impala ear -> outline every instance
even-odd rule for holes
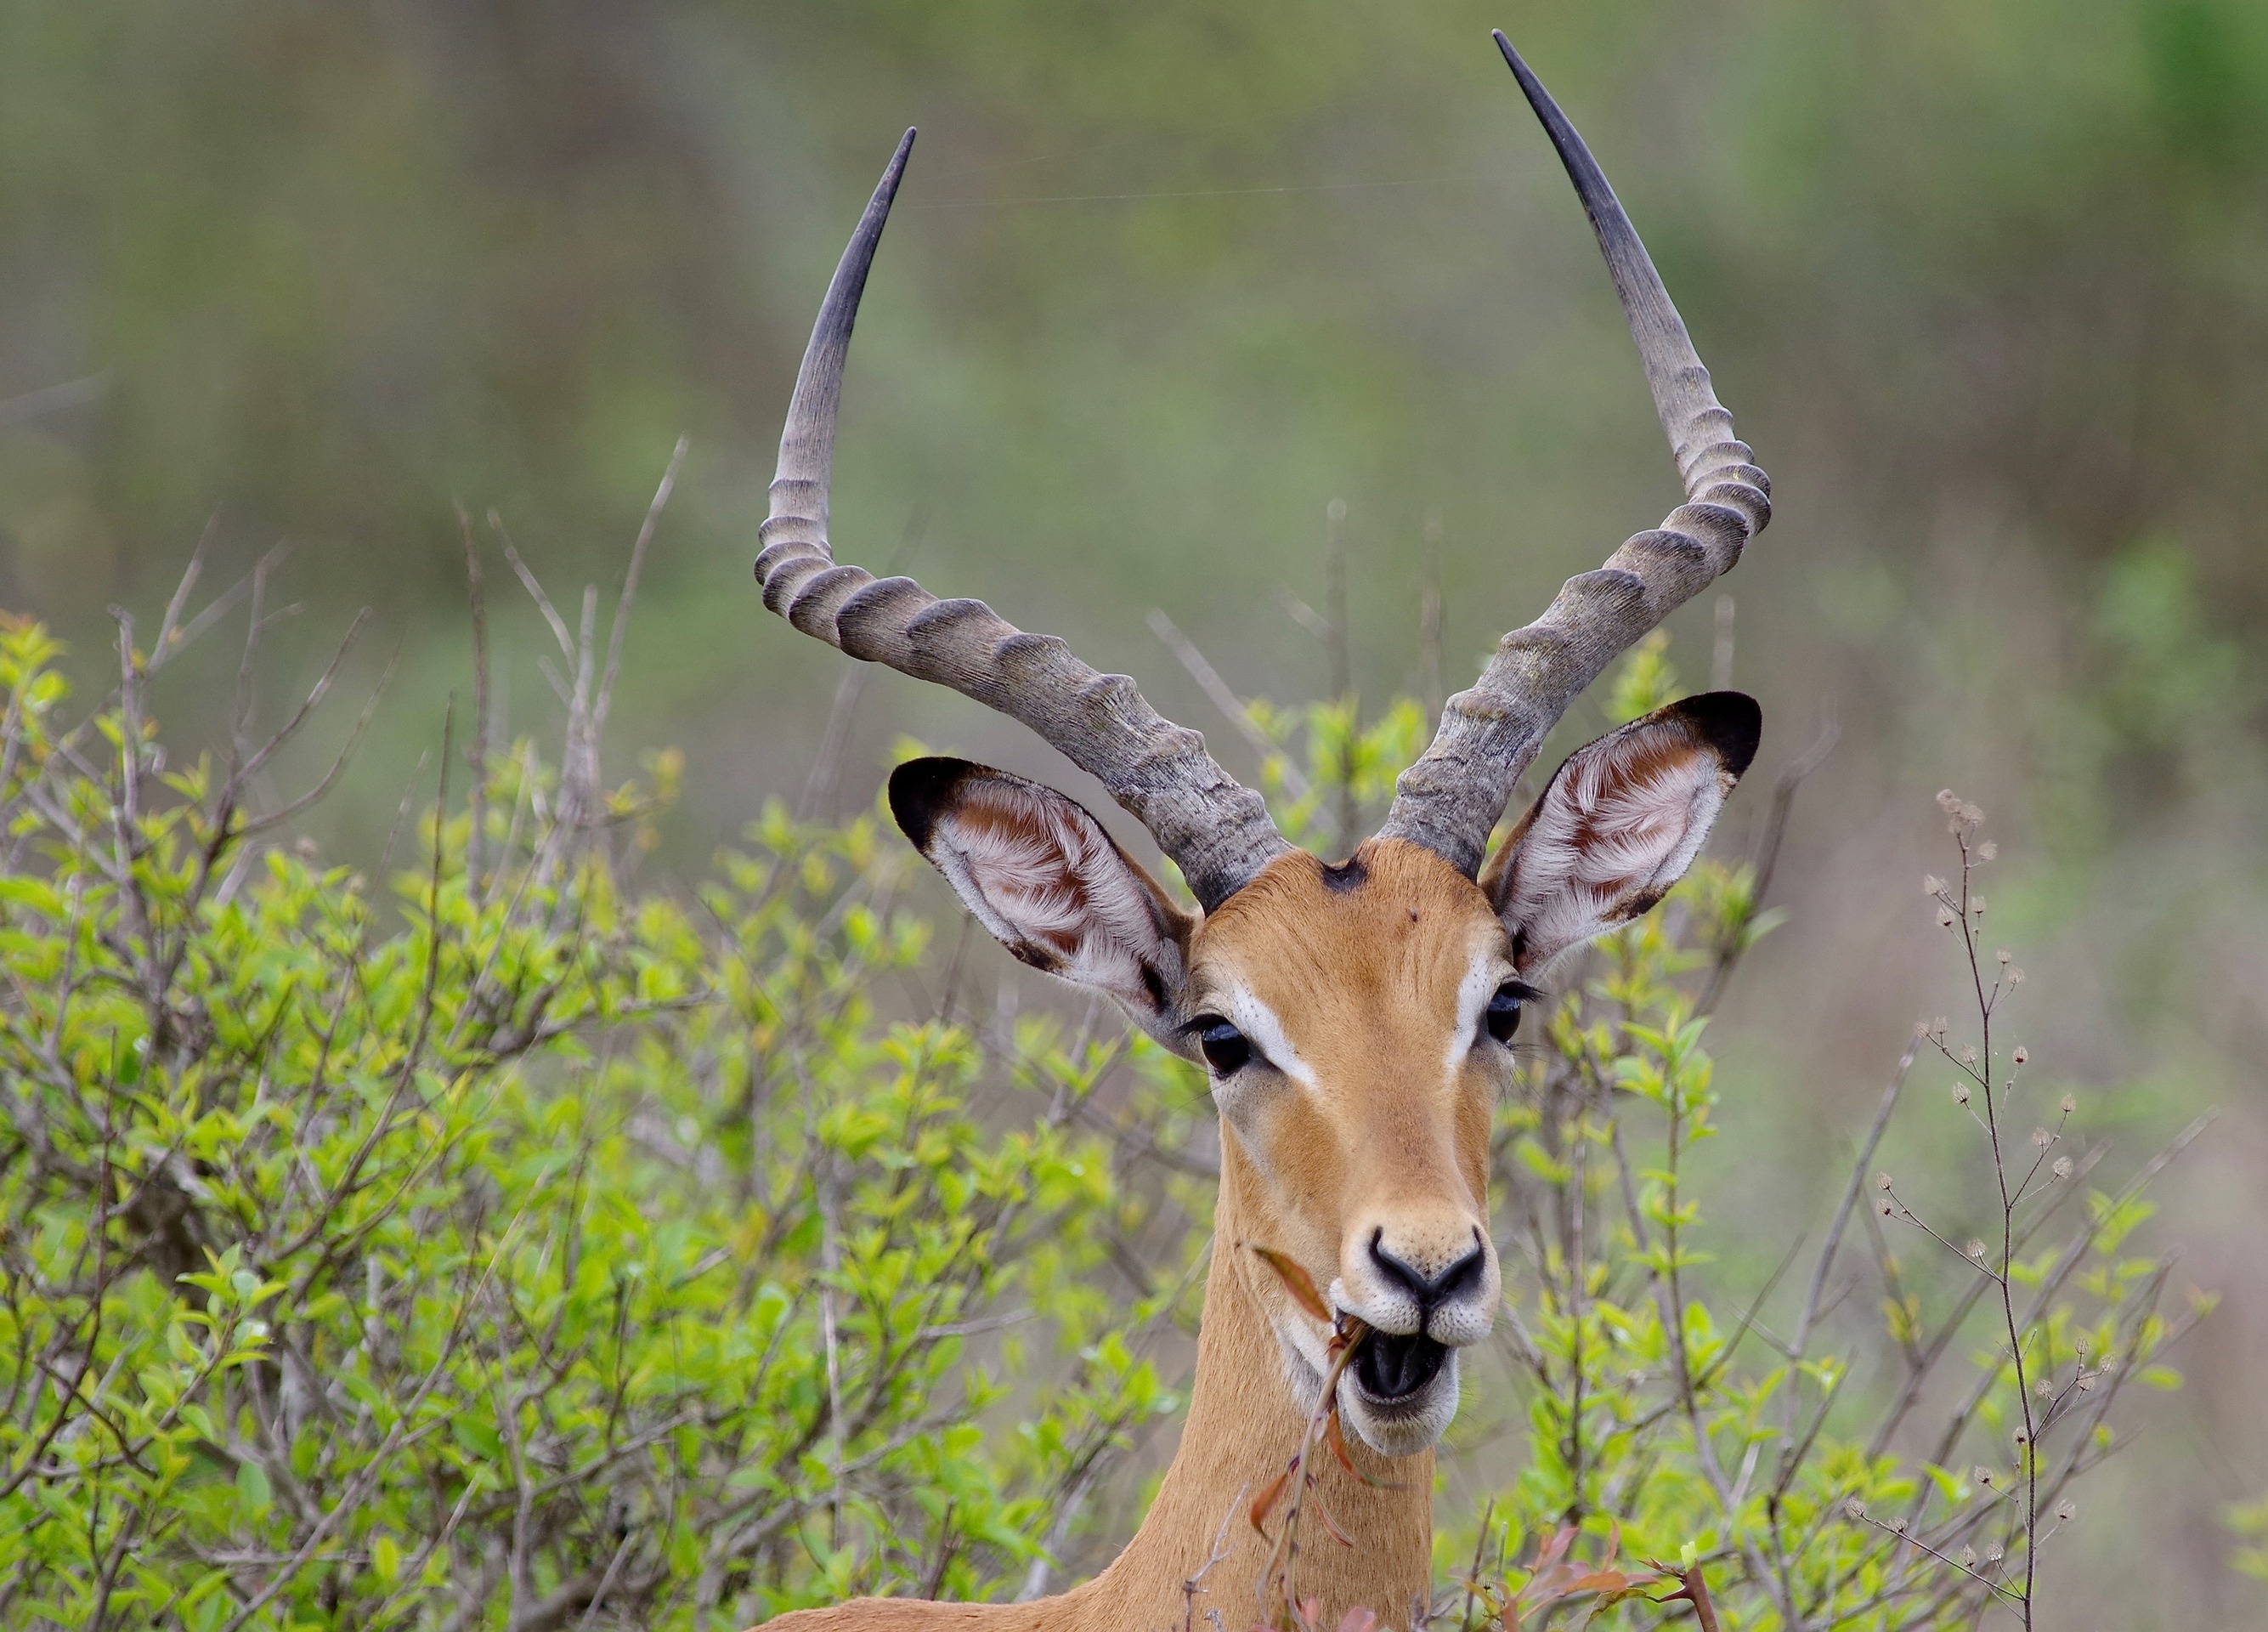
[[[1589,743],[1570,757],[1485,868],[1481,882],[1513,937],[1516,967],[1531,976],[1566,949],[1644,913],[1678,881],[1701,847],[1724,801],[1753,759],[1762,727],[1756,701],[1737,692],[1712,692],[1675,702]]]
[[[888,796],[893,815],[917,848],[948,879],[970,912],[1018,959],[1045,972],[1116,998],[1145,1029],[1157,1030],[1170,1016],[1183,978],[1186,947],[1196,919],[1174,904],[1151,875],[1127,857],[1090,813],[1062,794],[1018,777],[956,758],[928,757],[902,763],[889,778]]]

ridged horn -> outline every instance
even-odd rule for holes
[[[1587,211],[1617,291],[1684,488],[1687,502],[1672,511],[1660,528],[1631,536],[1600,568],[1570,580],[1541,618],[1505,636],[1474,687],[1448,699],[1432,745],[1403,775],[1381,834],[1420,843],[1472,876],[1516,782],[1568,705],[1616,657],[1737,562],[1746,543],[1770,519],[1769,480],[1741,441],[1636,231],[1580,136],[1501,32],[1493,38],[1552,141]]]
[[[799,629],[855,657],[946,686],[1021,721],[1103,784],[1178,864],[1197,900],[1211,912],[1287,848],[1258,794],[1237,783],[1207,754],[1201,734],[1162,719],[1126,676],[1101,675],[1079,660],[1060,639],[1018,631],[978,600],[938,600],[909,577],[877,580],[860,566],[836,565],[828,540],[828,516],[834,443],[845,356],[867,276],[916,136],[910,129],[897,147],[838,265],[806,349],[786,420],[755,572],[766,605]]]

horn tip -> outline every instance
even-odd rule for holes
[[[1521,55],[1502,30],[1491,30],[1493,39],[1524,92],[1541,114],[1548,105],[1555,114],[1557,108],[1531,68]]]
[[[909,127],[900,140],[887,167],[879,192],[894,197],[897,184],[905,168],[917,135],[917,127]]]

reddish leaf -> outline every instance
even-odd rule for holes
[[[1562,1527],[1544,1547],[1537,1561],[1539,1567],[1554,1563],[1560,1560],[1565,1554],[1579,1532],[1577,1526],[1570,1525]]]
[[[1373,1632],[1379,1624],[1377,1615],[1371,1610],[1359,1606],[1350,1609],[1341,1621],[1337,1632]]]
[[[1346,1471],[1369,1488],[1382,1489],[1406,1489],[1403,1483],[1364,1472],[1353,1463],[1344,1436],[1338,1414],[1335,1405],[1326,1419],[1325,1438],[1338,1462]]]
[[[1343,1530],[1318,1495],[1314,1504],[1315,1510],[1331,1535],[1341,1543],[1351,1548],[1356,1544]]]
[[[1535,1569],[1521,1596],[1538,1606],[1565,1596],[1572,1588],[1571,1584],[1583,1573],[1580,1566],[1563,1560],[1555,1560]]]
[[[1287,1255],[1270,1248],[1255,1244],[1251,1249],[1278,1275],[1297,1303],[1317,1320],[1329,1325],[1332,1320],[1329,1307],[1307,1269]]]
[[[1266,1529],[1264,1520],[1284,1494],[1292,1472],[1288,1469],[1272,1481],[1252,1503],[1248,1516],[1252,1527],[1266,1540],[1274,1543]]]
[[[1617,1570],[1602,1569],[1581,1576],[1565,1588],[1567,1594],[1584,1591],[1619,1594],[1628,1593],[1640,1587],[1653,1584],[1660,1577],[1631,1576]]]
[[[1335,1406],[1327,1417],[1325,1436],[1327,1443],[1339,1463],[1346,1472],[1358,1477],[1361,1477],[1352,1461],[1344,1436],[1337,1411]]]

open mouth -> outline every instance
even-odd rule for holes
[[[1421,1333],[1393,1334],[1373,1330],[1364,1340],[1351,1367],[1359,1385],[1370,1400],[1388,1405],[1405,1400],[1423,1391],[1439,1373],[1449,1352],[1446,1346]]]

